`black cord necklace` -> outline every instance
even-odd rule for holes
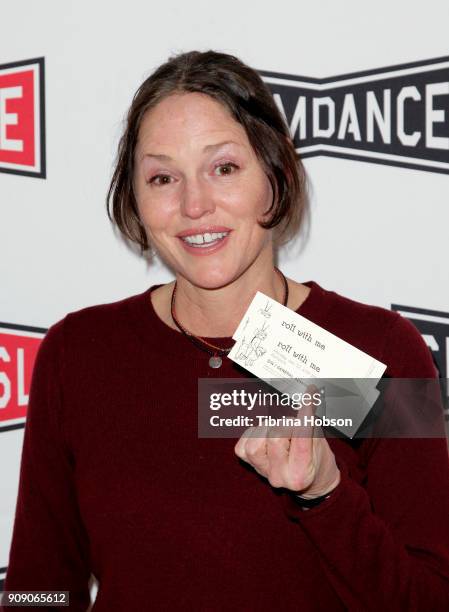
[[[182,326],[176,317],[175,306],[175,301],[177,282],[175,281],[171,299],[171,315],[174,322],[178,328],[195,346],[211,355],[209,359],[209,366],[214,369],[219,368],[222,364],[222,357],[228,354],[232,347],[219,347],[212,344],[200,337],[195,335]],[[276,266],[275,268],[276,272],[281,276],[284,284],[284,292],[283,305],[286,306],[288,302],[289,292],[287,279],[281,271]]]

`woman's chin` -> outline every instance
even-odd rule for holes
[[[186,280],[196,286],[205,289],[219,289],[232,283],[239,275],[230,270],[226,270],[223,266],[219,269],[209,269],[200,267],[195,270],[186,271],[187,273],[183,275]]]

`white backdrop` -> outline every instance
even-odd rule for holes
[[[0,65],[36,57],[45,57],[46,179],[0,172],[0,322],[46,328],[69,312],[91,304],[114,301],[142,291],[149,285],[170,280],[169,272],[157,263],[150,266],[114,234],[106,215],[104,202],[122,121],[135,90],[146,76],[173,52],[212,49],[233,53],[256,69],[318,78],[449,56],[449,4],[444,0],[433,0],[413,5],[406,1],[362,3],[355,0],[310,2],[279,0],[275,3],[234,0],[213,3],[209,0],[110,3],[105,0],[51,1],[18,1],[0,4]],[[304,161],[312,189],[312,224],[309,240],[300,254],[294,247],[280,253],[280,265],[285,274],[299,281],[313,280],[353,299],[390,308],[394,303],[439,312],[442,323],[449,310],[448,270],[449,174],[319,156]],[[0,589],[7,563],[16,493],[23,428],[0,431],[0,569]],[[444,124],[449,125],[449,95]]]

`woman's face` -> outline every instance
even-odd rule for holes
[[[171,94],[145,115],[140,128],[135,154],[134,186],[139,215],[153,246],[174,271],[196,285],[206,288],[218,288],[231,283],[255,263],[272,258],[272,231],[261,228],[258,223],[271,204],[272,190],[268,179],[250,144],[243,126],[234,120],[227,109],[207,95],[199,93]]]

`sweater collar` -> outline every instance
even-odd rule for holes
[[[154,348],[155,338],[160,346],[162,351],[166,352],[185,355],[192,350],[196,353],[202,353],[201,349],[195,347],[185,335],[169,326],[159,317],[154,309],[151,298],[151,292],[162,285],[153,285],[127,302],[132,320],[132,326],[142,340],[150,342]],[[302,283],[311,289],[307,297],[296,311],[300,315],[319,325],[326,327],[328,313],[331,305],[334,292],[327,291],[313,280]],[[209,341],[220,346],[232,346],[232,337],[203,337]]]

